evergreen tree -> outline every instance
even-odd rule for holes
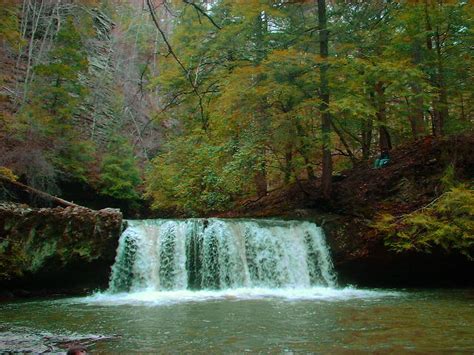
[[[107,148],[107,152],[104,156],[102,163],[100,181],[101,179],[101,193],[118,199],[129,200],[139,200],[139,195],[137,188],[141,182],[140,174],[132,148],[124,138],[114,137],[109,144]]]

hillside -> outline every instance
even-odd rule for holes
[[[233,217],[256,216],[313,219],[324,226],[333,252],[336,267],[347,281],[371,285],[390,284],[415,285],[465,284],[473,282],[470,276],[474,268],[474,263],[454,250],[448,251],[436,246],[429,254],[410,250],[399,254],[385,245],[383,233],[374,228],[374,222],[380,214],[387,213],[397,216],[407,215],[433,202],[443,193],[443,179],[449,166],[453,166],[455,179],[460,183],[472,184],[474,177],[474,135],[463,135],[440,139],[427,137],[396,148],[390,153],[391,161],[387,167],[375,170],[370,163],[360,164],[352,169],[341,172],[334,180],[334,195],[332,200],[328,202],[322,199],[319,186],[305,181],[272,192],[257,201],[243,201],[239,209],[218,216]]]

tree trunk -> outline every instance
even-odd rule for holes
[[[381,152],[391,150],[392,147],[390,135],[387,128],[386,123],[386,111],[385,90],[383,82],[379,81],[375,86],[375,91],[376,95],[375,99],[376,107],[376,116],[378,121],[379,127],[379,148]]]
[[[362,152],[362,156],[364,161],[367,161],[370,157],[370,153],[372,141],[373,121],[372,117],[367,119],[368,120],[363,119],[362,124],[362,146],[361,144]]]
[[[306,168],[307,176],[307,177],[309,181],[314,181],[316,178],[314,171],[308,158],[306,157],[308,156],[303,156]]]
[[[461,116],[461,120],[464,121],[468,121],[465,113],[465,109],[463,93],[460,94]]]
[[[413,138],[418,138],[425,135],[424,114],[423,103],[422,90],[420,86],[416,81],[411,86],[413,94],[412,104],[408,107],[411,112],[409,117]],[[420,42],[416,39],[414,39],[412,45],[413,63],[418,66],[421,62],[421,46]]]
[[[412,101],[408,106],[410,113],[409,118],[412,134],[414,139],[421,137],[425,135],[424,113],[423,106],[423,98],[421,97],[422,91],[420,87],[416,82],[412,86],[412,90],[414,97]]]
[[[293,157],[292,146],[290,145],[286,148],[285,157],[285,172],[284,180],[285,184],[288,184],[290,182],[291,176],[293,169],[293,163],[292,161]]]
[[[28,91],[30,81],[30,74],[32,71],[32,63],[34,59],[33,56],[36,32],[38,28],[41,19],[43,7],[44,4],[42,0],[39,7],[38,13],[36,13],[37,7],[37,2],[34,2],[34,6],[33,8],[31,36],[29,41],[27,58],[26,71],[23,88],[23,103],[25,103],[27,99]]]
[[[445,77],[443,60],[441,50],[441,40],[438,27],[435,35],[436,50],[437,60],[437,78],[436,82],[438,90],[438,101],[436,110],[438,114],[435,117],[435,121],[433,127],[435,128],[434,135],[441,136],[444,132],[444,128],[445,124],[448,119],[448,105],[447,90],[445,81]]]
[[[261,169],[256,172],[254,176],[254,178],[256,189],[257,195],[258,197],[262,197],[266,195],[267,193],[267,183],[265,166],[263,164],[261,168]]]
[[[260,13],[255,18],[255,60],[254,65],[258,66],[264,58],[264,36],[266,28],[265,22]],[[262,158],[259,166],[254,176],[255,185],[258,197],[264,196],[268,193],[265,154],[265,148],[259,149],[259,154]],[[264,134],[267,130],[268,120],[263,111],[258,114],[253,116],[258,128],[260,134]]]
[[[432,84],[437,90],[437,94],[433,99],[432,131],[434,136],[443,136],[445,123],[448,118],[448,105],[446,85],[445,84],[444,69],[441,50],[441,40],[439,32],[439,28],[436,28],[434,35],[429,12],[429,4],[428,0],[425,0],[425,17],[427,36],[426,41],[428,50],[433,51],[433,40],[434,38],[436,53],[436,73],[432,74],[430,80]],[[437,6],[433,3],[431,3],[432,6]]]
[[[302,139],[301,148],[300,146],[299,152],[302,156],[304,160],[305,164],[305,168],[307,173],[307,178],[311,181],[315,180],[315,176],[314,171],[309,158],[310,150],[307,143],[304,142],[304,139]],[[298,136],[303,138],[305,135],[303,127],[299,123],[297,120],[295,124]]]
[[[320,67],[320,78],[321,84],[319,96],[321,102],[320,107],[321,117],[323,152],[321,185],[323,198],[329,199],[331,194],[332,186],[332,161],[330,144],[331,120],[329,110],[329,101],[330,97],[329,93],[328,72],[328,50],[329,34],[327,28],[326,1],[324,0],[317,0],[318,8],[319,35],[320,53],[322,60]]]
[[[339,129],[337,127],[334,121],[335,120],[331,120],[331,125],[334,131],[338,136],[339,137],[342,144],[345,147],[347,155],[348,155],[353,165],[355,165],[357,163],[357,159],[351,149],[347,141],[344,136],[343,132]]]

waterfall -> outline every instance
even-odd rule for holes
[[[128,222],[128,227],[120,238],[115,263],[112,268],[109,292],[124,292],[146,290],[164,291],[169,290],[230,289],[243,287],[248,288],[306,288],[314,286],[335,286],[336,280],[332,264],[321,228],[310,222],[270,220],[210,219],[164,220],[137,220]]]

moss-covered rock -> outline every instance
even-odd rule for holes
[[[119,210],[107,209],[96,211],[81,207],[53,208],[30,208],[24,205],[12,204],[0,204],[0,286],[4,289],[13,289],[17,288],[34,290],[40,288],[65,289],[79,285],[88,277],[93,276],[88,284],[96,282],[98,286],[107,281],[107,276],[110,266],[113,262],[116,248],[122,227],[122,215]]]

